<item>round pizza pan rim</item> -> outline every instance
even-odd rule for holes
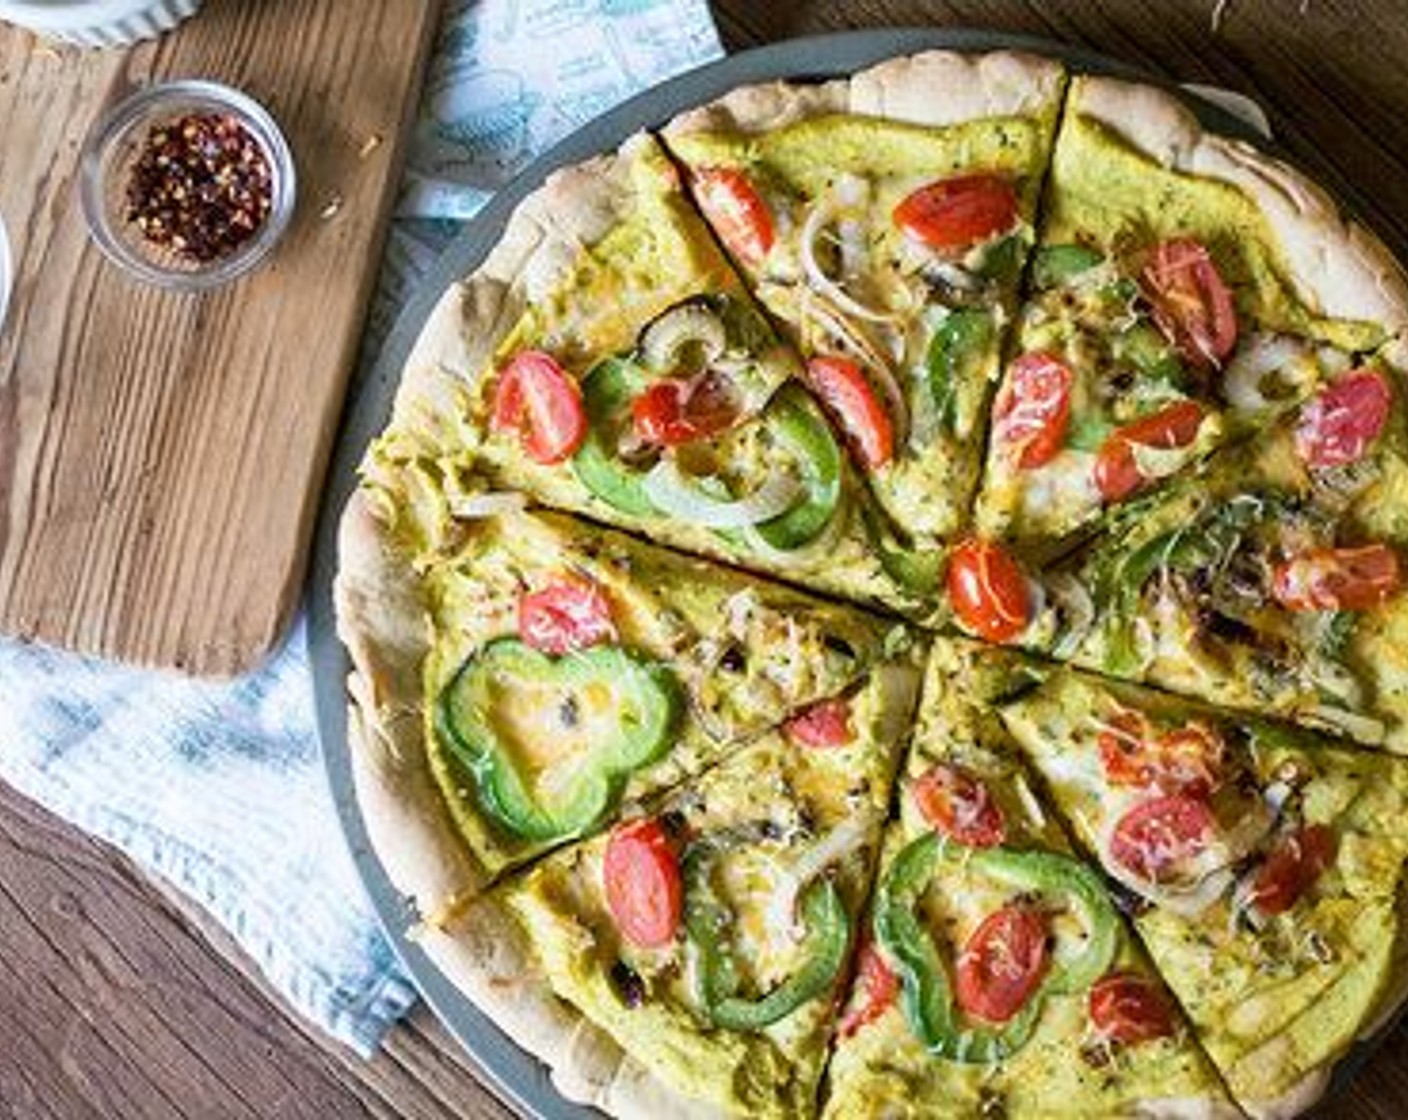
[[[337,635],[332,592],[336,569],[337,524],[356,481],[356,469],[366,448],[387,422],[401,369],[433,307],[447,286],[479,265],[498,240],[514,207],[555,169],[616,148],[634,131],[659,127],[683,110],[716,98],[736,86],[775,79],[824,80],[846,75],[890,57],[939,47],[967,51],[1024,50],[1056,58],[1075,71],[1125,77],[1161,86],[1180,95],[1210,127],[1274,152],[1276,148],[1236,116],[1158,76],[1103,54],[1042,38],[967,28],[918,27],[863,30],[793,39],[732,54],[641,93],[576,130],[532,162],[497,194],[440,256],[401,311],[374,361],[362,367],[363,376],[350,387],[321,505],[310,574],[309,637],[319,738],[327,778],[359,878],[395,951],[431,1009],[472,1058],[482,1081],[516,1112],[543,1120],[590,1120],[601,1114],[558,1095],[544,1063],[516,1046],[489,1017],[453,986],[405,932],[410,916],[405,899],[395,890],[370,846],[354,792],[347,746],[346,679],[351,665]],[[1347,1081],[1373,1045],[1366,1042],[1335,1070],[1335,1086]]]

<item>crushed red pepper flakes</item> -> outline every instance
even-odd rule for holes
[[[149,242],[169,248],[179,255],[202,264],[229,255],[254,236],[269,216],[273,200],[272,174],[267,153],[251,131],[235,115],[214,113],[192,113],[152,128],[131,172],[127,188],[127,218]]]

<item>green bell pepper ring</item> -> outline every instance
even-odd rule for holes
[[[618,800],[629,774],[657,759],[670,746],[682,707],[679,687],[669,670],[620,647],[598,646],[552,658],[513,638],[500,638],[488,644],[465,662],[439,695],[435,708],[436,729],[451,753],[468,770],[483,810],[509,834],[537,843],[579,835],[597,824]],[[613,691],[618,720],[610,738],[594,744],[586,757],[576,760],[568,779],[548,800],[527,781],[497,720],[495,691],[508,682],[557,685],[563,690],[562,708],[574,721],[580,709],[577,693],[604,685]]]
[[[755,526],[754,530],[765,543],[775,549],[792,550],[801,547],[819,535],[836,514],[841,497],[842,453],[830,427],[814,403],[800,388],[789,384],[779,391],[761,418],[778,441],[793,453],[802,476],[804,496],[797,504],[777,517]]]
[[[622,512],[639,517],[649,517],[657,512],[642,488],[643,473],[622,463],[608,446],[624,416],[629,421],[631,403],[648,384],[649,378],[633,364],[621,358],[609,358],[594,366],[582,383],[583,402],[588,418],[588,434],[573,457],[572,464],[577,478],[593,495]]]
[[[974,379],[975,367],[983,361],[991,348],[994,332],[992,316],[986,311],[971,309],[957,309],[948,314],[936,329],[928,348],[926,360],[930,390],[939,424],[950,433],[956,430],[958,397],[961,385],[980,383]]]
[[[738,994],[740,979],[727,943],[733,915],[717,899],[709,882],[709,872],[716,857],[743,839],[739,837],[696,845],[684,860],[686,935],[696,954],[696,995],[712,1026],[744,1032],[759,1031],[793,1013],[804,1004],[826,993],[833,985],[851,952],[851,921],[839,892],[832,880],[818,877],[805,887],[800,898],[801,916],[806,928],[802,963],[793,973],[767,993],[751,1000]]]
[[[902,1005],[914,1035],[935,1055],[963,1063],[989,1063],[1005,1059],[1029,1041],[1047,997],[1080,993],[1108,970],[1118,950],[1121,925],[1097,875],[1072,859],[1054,853],[997,848],[975,849],[950,844],[937,833],[928,833],[903,849],[885,876],[878,893],[874,922],[876,938],[884,952],[897,964],[903,986]],[[960,1027],[946,969],[933,940],[918,918],[917,906],[939,863],[949,861],[1023,890],[1065,895],[1077,905],[1089,934],[1086,945],[1076,957],[1056,963],[1022,1010],[1000,1028]]]
[[[1033,287],[1038,290],[1046,290],[1066,284],[1074,277],[1099,265],[1105,260],[1098,251],[1076,244],[1062,244],[1042,247],[1036,253],[1033,261],[1031,278]]]

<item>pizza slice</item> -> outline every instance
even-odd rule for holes
[[[366,476],[389,483],[413,468],[450,476],[472,473],[489,486],[520,490],[548,505],[644,533],[658,541],[854,597],[918,611],[934,596],[939,557],[892,556],[865,489],[817,403],[794,375],[800,367],[754,302],[682,191],[677,170],[653,137],[638,134],[617,153],[559,171],[516,209],[503,239],[478,272],[446,293],[426,324],[405,370],[393,421],[364,464]],[[439,527],[431,521],[426,537],[433,546]]]
[[[742,88],[674,120],[662,133],[668,148],[687,166],[694,198],[756,293],[806,359],[806,380],[849,442],[881,505],[904,539],[927,543],[947,541],[963,524],[978,478],[982,425],[1021,271],[1033,238],[1034,213],[1064,86],[1064,71],[1052,60],[1006,52],[973,56],[937,51],[889,61],[845,79],[814,85],[780,83]]]
[[[1241,1106],[1255,1116],[1291,1116],[1305,1110],[1324,1091],[1334,1067],[1358,1040],[1372,1035],[1403,998],[1406,958],[1401,896],[1408,845],[1408,760],[1349,747],[1307,731],[1219,712],[1175,698],[1063,670],[1003,709],[1002,717],[1044,779],[1050,794],[1086,848],[1127,891],[1139,934]]]
[[[445,499],[458,509],[455,549],[415,575],[406,604],[387,597],[407,554],[396,549],[400,524],[395,507],[378,515],[374,502],[387,494],[359,493],[343,527],[343,570],[338,585],[340,620],[356,665],[358,783],[373,832],[421,834],[441,817],[472,869],[449,895],[460,895],[550,847],[597,830],[618,811],[700,772],[744,742],[789,721],[797,737],[825,746],[841,732],[831,707],[877,663],[909,640],[898,624],[551,512],[469,507],[483,495],[449,495]],[[376,799],[418,768],[428,777],[419,796],[392,815],[376,809]],[[413,865],[403,886],[431,914],[448,900],[418,891]],[[394,696],[378,694],[390,661],[400,667]],[[409,860],[388,859],[393,879]]]
[[[1389,252],[1300,173],[1238,141],[1204,131],[1183,102],[1153,87],[1091,77],[1073,78],[1043,200],[1042,224],[1014,349],[993,404],[987,462],[975,519],[980,534],[1014,543],[1025,555],[1057,553],[1109,511],[1289,410],[1408,328],[1408,288]]]
[[[854,989],[838,1030],[827,1078],[826,1116],[838,1119],[860,1116],[949,1116],[1070,1117],[1126,1115],[1236,1116],[1219,1078],[1187,1029],[1186,1021],[1125,924],[1100,875],[1074,856],[1062,827],[1044,807],[1022,757],[991,705],[1037,684],[1048,669],[1006,651],[939,639],[928,666],[920,714],[899,796],[900,818],[888,828],[874,907],[873,940],[862,950]]]
[[[1292,414],[1253,439],[1218,453],[1202,469],[1133,504],[1090,544],[1041,576],[1045,603],[1023,640],[1105,673],[1158,685],[1199,698],[1346,733],[1361,741],[1408,753],[1408,609],[1400,558],[1408,544],[1408,429],[1402,375],[1385,354],[1340,373]]]
[[[839,732],[822,742],[794,730],[769,733],[671,795],[616,823],[608,833],[559,851],[493,888],[442,929],[426,931],[421,943],[515,1039],[548,1062],[563,1094],[618,1116],[738,1116],[787,1118],[813,1115],[830,1029],[871,878],[895,767],[917,694],[919,667],[902,659],[881,664],[830,716]]]

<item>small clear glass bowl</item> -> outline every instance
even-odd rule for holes
[[[250,271],[269,255],[288,225],[295,207],[296,180],[293,159],[285,138],[273,118],[258,102],[235,89],[205,80],[180,80],[148,86],[113,107],[96,121],[86,138],[80,160],[80,197],[91,237],[107,257],[139,280],[171,290],[196,291],[214,288]],[[260,146],[270,169],[271,208],[253,235],[226,254],[209,261],[194,260],[147,239],[127,215],[127,187],[132,170],[145,148],[152,129],[194,113],[231,115],[240,122]]]

